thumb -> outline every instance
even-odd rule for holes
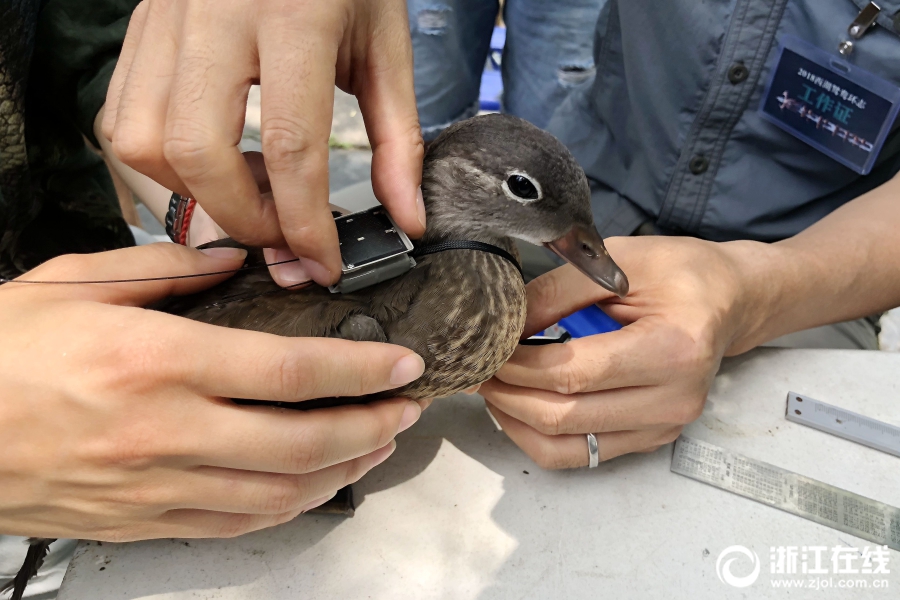
[[[412,50],[405,2],[382,3],[367,55],[367,63],[361,86],[355,90],[373,151],[372,168],[373,189],[377,198],[386,208],[403,231],[417,239],[425,231],[425,213],[420,190],[424,145],[419,124],[413,82]]]
[[[604,289],[590,280],[571,265],[564,265],[545,274],[531,281],[526,287],[527,313],[523,339],[528,337],[556,323],[561,319],[592,304],[612,298],[616,298],[615,294]]]
[[[170,296],[189,294],[201,291],[225,280],[243,265],[248,251],[237,248],[211,248],[200,250],[171,243],[157,243],[148,245],[85,255],[67,255],[50,260],[19,278],[23,281],[95,282],[132,279],[176,278],[153,281],[134,281],[111,283],[92,283],[55,285],[49,284],[45,287],[61,297],[132,306],[143,306]]]

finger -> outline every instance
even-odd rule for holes
[[[617,331],[576,339],[564,344],[549,344],[541,346],[520,346],[495,376],[500,380],[513,385],[553,391],[563,394],[570,394],[636,386],[656,385],[672,379],[696,351],[688,338],[662,320],[654,317],[639,320]]]
[[[587,281],[586,277],[571,265],[564,265],[533,280],[526,286],[527,314],[523,339],[531,336],[556,323],[561,319],[592,304],[605,300],[616,298],[615,294]]]
[[[114,153],[123,163],[153,179],[167,189],[189,196],[190,192],[165,159],[163,151],[165,124],[171,86],[176,66],[178,47],[178,32],[175,25],[182,21],[177,2],[149,2],[140,41],[127,74],[116,106],[109,118],[114,123],[110,136]]]
[[[301,512],[304,513],[311,511],[311,510],[320,506],[331,500],[336,495],[336,491],[335,493],[328,496],[323,497],[311,502],[305,506],[301,508]]]
[[[705,395],[680,392],[674,389],[652,386],[614,390],[588,394],[564,395],[537,389],[512,386],[494,379],[482,385],[481,395],[506,413],[548,435],[580,434],[682,425],[697,419],[702,411]]]
[[[397,388],[418,378],[424,371],[424,361],[411,350],[395,345],[324,338],[294,338],[253,331],[219,327],[160,313],[140,314],[141,322],[148,332],[154,327],[165,328],[171,339],[170,346],[179,348],[181,358],[159,374],[202,395],[230,398],[287,401],[344,396],[356,396]]]
[[[133,61],[140,43],[141,37],[149,6],[149,2],[144,1],[139,3],[132,13],[123,43],[107,92],[104,115],[101,124],[102,134],[107,140],[112,140],[114,127],[117,116],[117,112],[122,91]]]
[[[316,265],[308,259],[297,257],[290,250],[284,249],[263,248],[263,254],[272,279],[281,287],[293,287],[305,282],[313,281]]]
[[[205,467],[180,474],[172,484],[163,503],[174,508],[189,508],[234,513],[275,515],[305,509],[310,504],[333,496],[336,491],[359,480],[365,473],[386,460],[393,452],[397,444],[391,440],[387,445],[363,456],[310,473],[301,475],[278,474]]]
[[[49,290],[69,299],[78,298],[104,303],[134,306],[143,306],[170,296],[195,293],[223,281],[240,269],[247,254],[246,250],[234,248],[214,248],[199,250],[169,243],[158,243],[92,254],[62,256],[49,261],[18,278],[27,281],[110,281],[134,279],[173,278],[154,281],[131,281],[119,283],[103,283],[72,285],[41,285],[42,292]]]
[[[420,188],[424,145],[419,124],[413,84],[412,54],[406,5],[402,1],[380,3],[375,20],[376,24],[366,56],[366,67],[355,90],[373,151],[372,180],[375,194],[404,232],[416,238],[425,232],[425,211]]]
[[[130,529],[125,535],[118,534],[113,537],[113,541],[126,541],[163,538],[231,538],[289,522],[304,511],[298,509],[277,515],[263,514],[247,514],[220,512],[192,509],[178,509],[167,512],[156,521]]]
[[[550,470],[584,467],[589,465],[590,458],[586,436],[581,434],[573,435],[548,436],[515,419],[488,403],[488,409],[502,426],[504,431],[514,443],[542,468]],[[623,431],[595,434],[598,444],[600,461],[606,461],[629,453],[654,451],[660,447],[675,440],[681,432],[680,426],[671,428],[631,431]]]
[[[245,25],[246,17],[233,11],[223,10],[216,2],[187,3],[184,32],[180,42],[176,71],[172,83],[165,124],[164,156],[197,201],[215,222],[233,238],[249,246],[278,245],[284,244],[274,202],[263,200],[253,172],[239,149],[247,100],[252,80],[258,78],[258,68],[247,49],[256,42]],[[228,31],[228,36],[208,33]],[[191,26],[203,22],[203,27]]]
[[[300,24],[285,24],[283,20],[277,26],[269,21],[262,26],[259,44],[261,71],[261,135],[263,152],[284,238],[293,254],[308,259],[307,267],[316,282],[322,285],[333,284],[341,275],[341,264],[336,228],[328,206],[328,141],[332,119],[337,43],[342,35],[342,25],[318,19]]]
[[[173,458],[178,464],[209,466],[270,473],[301,474],[314,472],[368,455],[389,444],[398,432],[419,418],[422,409],[415,402],[398,399],[363,405],[348,406],[305,412],[287,409],[275,409],[260,407],[210,407],[217,410],[194,411],[206,417],[203,440],[197,437],[176,439],[171,444],[171,454],[181,455]],[[319,493],[309,497],[306,501],[324,494],[320,488]],[[187,415],[186,420],[193,423],[198,421]],[[341,476],[339,470],[332,475]]]

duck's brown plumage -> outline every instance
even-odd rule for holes
[[[264,269],[245,270],[210,290],[189,296],[169,299],[158,309],[211,324],[296,337],[338,337],[363,341],[382,341],[405,346],[419,354],[426,363],[425,375],[401,389],[378,395],[421,399],[447,396],[490,378],[511,355],[524,328],[525,310],[524,284],[520,274],[510,262],[496,255],[474,250],[454,250],[417,258],[417,266],[405,275],[350,294],[334,294],[319,286],[293,291],[279,288]],[[250,250],[246,266],[263,265],[262,251]],[[231,240],[222,240],[211,245],[240,246]]]
[[[417,267],[399,277],[350,294],[333,294],[317,285],[301,290],[282,290],[273,282],[264,268],[240,272],[225,282],[200,294],[168,300],[156,308],[203,322],[288,336],[339,337],[358,340],[383,341],[408,347],[423,357],[427,369],[420,379],[398,390],[361,398],[301,403],[304,408],[393,396],[417,399],[447,396],[488,380],[512,354],[523,331],[526,311],[524,283],[516,267],[500,256],[476,250],[452,250],[417,258]],[[590,190],[585,175],[567,149],[549,134],[516,117],[489,114],[450,126],[430,147],[423,166],[423,188],[428,227],[420,243],[431,244],[449,239],[480,241],[498,246],[517,256],[513,237],[536,243],[552,242],[579,228],[593,231],[600,250],[598,261],[612,265],[595,230],[589,204]],[[533,186],[530,198],[510,190],[525,185],[511,177],[526,178]],[[247,262],[252,266],[263,265],[262,252],[252,249]],[[238,245],[229,239],[215,245]]]

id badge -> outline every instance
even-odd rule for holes
[[[763,97],[759,111],[762,117],[849,168],[860,174],[869,174],[900,109],[900,89],[895,85],[836,56],[793,36],[783,36],[777,60]]]

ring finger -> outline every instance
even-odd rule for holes
[[[488,402],[488,408],[510,439],[541,467],[545,469],[563,469],[589,466],[589,459],[587,440],[585,434],[546,435],[501,411]],[[677,438],[682,428],[678,426],[664,428],[596,433],[601,462],[626,454],[638,452],[651,452]]]

